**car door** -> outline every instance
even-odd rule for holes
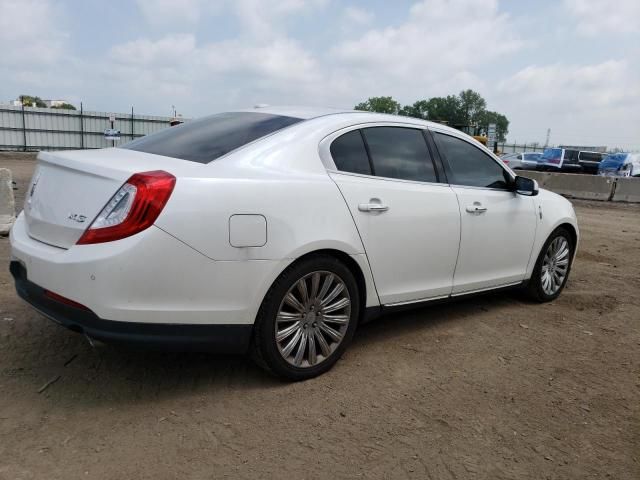
[[[336,168],[330,168],[330,175],[339,188],[353,217],[363,242],[381,304],[397,304],[449,296],[452,290],[454,269],[458,251],[460,228],[460,218],[456,195],[448,185],[441,183],[424,136],[425,132],[418,128],[382,125],[336,133],[330,140],[330,154]]]
[[[524,280],[532,250],[537,222],[534,202],[532,197],[516,194],[511,187],[513,180],[512,175],[496,160],[479,147],[461,137],[444,132],[434,131],[433,136],[449,182],[457,196],[461,218],[461,234],[459,255],[453,281],[453,295],[518,283]]]

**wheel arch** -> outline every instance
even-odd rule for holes
[[[359,324],[364,320],[368,308],[367,304],[378,308],[379,302],[366,256],[363,254],[349,254],[342,250],[334,248],[318,248],[304,253],[294,259],[283,267],[273,279],[271,283],[260,300],[256,314],[275,283],[286,270],[300,262],[315,255],[326,255],[334,257],[346,266],[353,275],[356,281],[358,288],[358,294],[360,303]]]

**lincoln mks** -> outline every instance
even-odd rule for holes
[[[383,312],[504,288],[523,288],[536,302],[555,300],[566,284],[578,242],[578,227],[572,205],[562,197],[541,189],[533,180],[515,174],[499,158],[469,136],[446,126],[410,118],[366,112],[267,107],[212,115],[142,137],[120,147],[89,151],[40,152],[24,207],[11,232],[12,269],[18,294],[46,317],[92,339],[219,352],[250,352],[259,364],[276,375],[293,380],[310,378],[328,370],[345,351],[358,325]]]

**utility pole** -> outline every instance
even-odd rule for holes
[[[550,139],[550,136],[551,130],[549,127],[547,130],[545,145],[544,146],[545,148],[548,147]]]

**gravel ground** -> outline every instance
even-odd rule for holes
[[[555,303],[531,304],[516,294],[495,294],[386,317],[360,329],[349,351],[331,372],[311,381],[287,385],[268,376],[242,357],[141,352],[101,345],[92,349],[83,337],[47,321],[16,297],[7,267],[0,269],[0,479],[81,478],[134,479],[211,478],[408,478],[425,479],[510,478],[525,479],[640,478],[640,206],[575,201],[583,238],[567,289]],[[34,165],[28,156],[4,155],[0,164],[12,169],[18,183],[18,205],[22,205],[24,189]],[[9,259],[8,239],[0,237],[0,261],[6,266]]]

